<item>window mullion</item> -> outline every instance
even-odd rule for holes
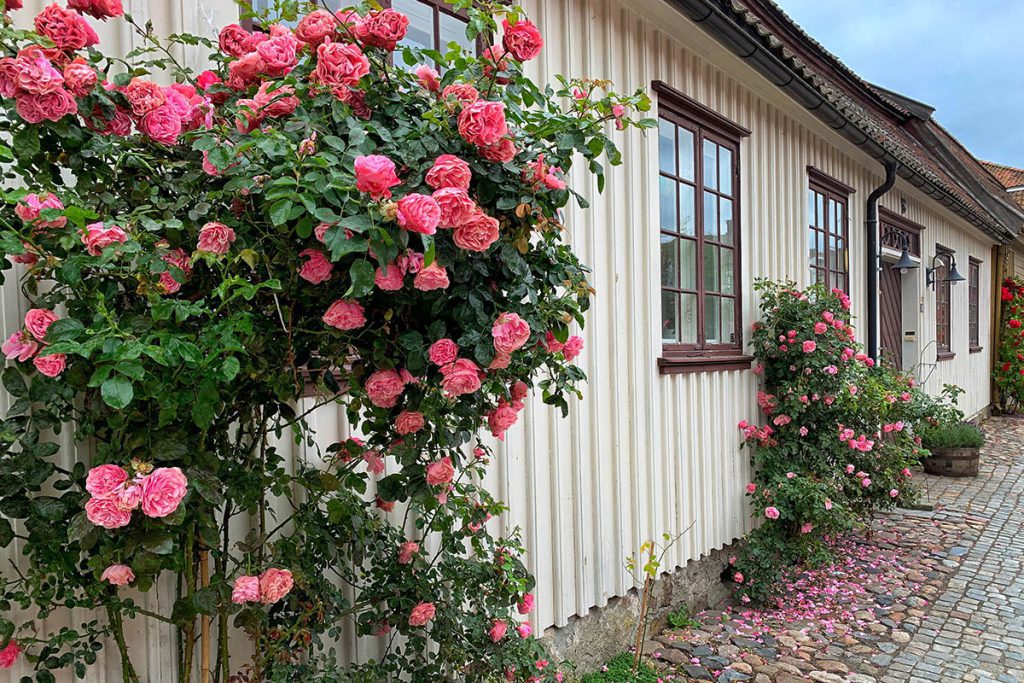
[[[695,183],[694,200],[694,223],[696,270],[695,293],[697,322],[697,349],[707,349],[705,322],[705,295],[704,284],[705,280],[704,267],[704,184],[703,152],[704,136],[703,130],[695,129],[694,158],[694,179]]]

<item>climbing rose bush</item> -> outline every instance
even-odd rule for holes
[[[1012,413],[1017,411],[1024,396],[1024,282],[1008,276],[1004,281],[1001,289],[1002,323],[999,338],[999,361],[993,371],[994,380],[998,390],[999,403],[1002,410]]]
[[[754,285],[760,296],[761,321],[755,323],[751,342],[764,388],[756,397],[763,417],[758,423],[740,422],[755,474],[746,488],[754,517],[763,520],[748,536],[747,543],[731,571],[743,601],[765,601],[776,596],[783,572],[794,565],[819,566],[831,560],[831,539],[856,525],[866,523],[873,512],[914,501],[911,468],[922,454],[918,428],[932,404],[910,376],[874,364],[857,343],[849,312],[851,302],[846,294],[817,285],[801,291],[790,282],[778,283],[762,280]]]
[[[291,27],[257,16],[260,31],[224,26],[215,42],[185,35],[162,39],[124,14],[119,0],[48,5],[26,33],[5,17],[0,32],[0,161],[6,178],[0,239],[4,269],[30,300],[23,325],[4,342],[3,384],[13,399],[0,432],[0,548],[17,538],[27,566],[0,570],[0,667],[24,661],[42,682],[66,666],[83,678],[108,638],[118,644],[124,680],[139,680],[123,632],[155,619],[180,629],[179,678],[187,681],[196,667],[199,617],[211,618],[217,680],[441,680],[451,675],[470,681],[560,679],[525,621],[535,602],[517,531],[496,536],[486,522],[505,510],[480,484],[492,455],[481,434],[504,438],[532,393],[564,411],[585,375],[574,363],[584,345],[570,330],[583,324],[591,293],[586,270],[566,242],[561,209],[577,195],[567,184],[575,161],[603,187],[604,165],[622,162],[608,132],[653,123],[629,117],[650,108],[646,95],[619,96],[603,81],[559,77],[555,87],[540,87],[522,74],[523,63],[542,53],[544,35],[516,6],[502,2],[451,2],[468,13],[467,37],[497,39],[479,58],[452,45],[439,52],[400,47],[410,23],[401,12],[362,5],[337,12],[286,2]],[[124,60],[105,53],[87,16],[128,23],[144,43]],[[344,406],[353,436],[322,449],[307,418],[317,406],[336,403]],[[346,667],[335,645],[345,625],[382,643],[380,659]],[[99,609],[105,618],[50,632],[40,620],[68,609]],[[180,597],[160,612],[144,609],[132,598],[160,581]],[[211,69],[195,74],[174,59],[178,51],[206,47]],[[60,453],[55,435],[79,445],[73,457]],[[248,636],[248,649],[232,650],[236,628]]]

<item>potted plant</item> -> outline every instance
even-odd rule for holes
[[[978,472],[980,447],[984,444],[984,435],[981,429],[973,424],[965,422],[949,424],[940,424],[922,432],[922,444],[930,453],[923,461],[925,471],[930,474],[945,476],[960,477],[976,476]]]

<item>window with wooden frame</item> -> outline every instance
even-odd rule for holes
[[[951,292],[952,286],[948,279],[951,269],[952,251],[937,245],[936,268],[934,273],[936,298],[936,336],[937,360],[946,360],[954,357],[951,344]]]
[[[659,309],[663,353],[659,363],[663,373],[748,367],[751,358],[743,354],[740,267],[740,139],[750,132],[659,81],[653,85],[659,96],[659,230],[661,283]]]
[[[968,285],[968,317],[969,339],[969,349],[972,354],[983,350],[980,341],[980,270],[981,262],[971,256],[969,260]]]
[[[378,0],[382,7],[389,7],[401,12],[410,18],[406,36],[399,45],[427,49],[433,49],[443,52],[452,41],[468,50],[475,51],[478,47],[475,41],[468,39],[466,35],[468,16],[465,11],[456,9],[443,0]],[[349,0],[326,0],[318,3],[319,7],[334,11],[354,4]],[[275,0],[253,0],[254,10],[258,12],[272,8]]]
[[[808,167],[809,184],[808,191],[808,231],[810,284],[819,283],[849,293],[848,200],[854,189],[812,167]]]

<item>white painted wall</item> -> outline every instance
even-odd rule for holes
[[[587,347],[580,361],[590,378],[584,401],[574,404],[566,420],[538,402],[529,406],[520,425],[510,431],[489,476],[489,485],[513,510],[496,525],[522,526],[538,586],[537,627],[561,626],[633,587],[622,561],[646,539],[691,528],[666,560],[673,569],[729,543],[750,529],[742,488],[750,477],[736,422],[756,417],[755,377],[749,370],[659,376],[657,181],[657,139],[632,132],[620,137],[626,164],[612,171],[603,197],[581,171],[574,173],[574,185],[592,200],[592,209],[566,211],[573,246],[593,268],[597,293],[585,333]],[[526,0],[526,6],[546,37],[548,47],[531,68],[534,76],[547,80],[557,73],[611,78],[624,92],[661,80],[753,131],[741,146],[742,229],[745,334],[757,315],[750,285],[756,277],[807,279],[806,212],[807,165],[812,165],[857,189],[850,201],[852,294],[855,314],[865,316],[864,201],[883,176],[880,166],[815,119],[660,0]],[[929,259],[937,242],[954,249],[965,273],[968,255],[982,259],[982,330],[988,330],[990,241],[951,213],[901,181],[881,204],[899,213],[905,199],[908,218],[925,226],[922,251]],[[963,405],[970,414],[988,404],[989,353],[968,354],[966,321],[967,286],[953,287],[954,359],[934,366],[934,347],[923,355],[922,373],[931,391],[953,381],[969,389]],[[152,17],[158,30],[212,32],[205,18],[211,9],[218,26],[236,14],[231,0],[129,0],[136,18]],[[173,641],[170,632],[141,624],[132,639],[148,681],[172,681]],[[25,305],[11,283],[0,298],[4,334],[20,326]],[[347,430],[341,410],[323,409],[316,417],[324,445],[344,436]],[[934,339],[934,293],[924,289],[924,271],[919,271],[925,307],[918,321],[920,337]],[[376,647],[346,637],[343,656],[367,656]],[[90,680],[118,680],[112,649],[98,670],[107,674]],[[145,598],[149,608],[169,610],[170,593]],[[15,670],[5,681],[15,681],[24,671]]]

